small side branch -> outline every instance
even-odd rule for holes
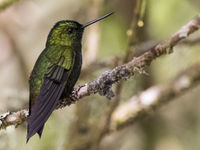
[[[164,104],[171,101],[175,98],[181,95],[185,92],[187,91],[200,82],[200,64],[198,64],[188,69],[181,73],[170,83],[166,86],[158,85],[159,86],[154,86],[144,91],[138,95],[137,96],[133,96],[130,100],[123,104],[118,107],[115,111],[112,116],[111,124],[109,132],[121,129],[131,124],[139,118],[140,118],[149,112],[152,112],[155,108],[159,108]]]

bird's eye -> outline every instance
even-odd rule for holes
[[[74,31],[73,30],[72,28],[68,28],[67,31],[68,34],[70,34]]]

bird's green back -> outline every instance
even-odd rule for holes
[[[81,41],[83,30],[81,27],[82,25],[74,21],[60,21],[52,28],[48,36],[46,44],[46,47],[42,52],[37,60],[30,77],[29,84],[30,82],[30,95],[33,104],[33,102],[35,98],[40,92],[41,87],[43,83],[45,74],[49,73],[48,72],[48,68],[49,68],[53,65],[57,65],[62,67],[66,69],[66,70],[70,70],[73,66],[74,58],[77,52],[81,51]]]
[[[72,69],[74,64],[74,60],[75,52],[72,47],[56,45],[54,45],[44,49],[44,50],[39,57],[35,65],[30,77],[30,93],[31,97],[34,97],[38,95],[40,91],[41,86],[42,86],[45,74],[48,74],[48,71],[51,66],[56,64],[57,65],[62,67],[69,71],[69,75],[71,73],[70,69]],[[62,58],[63,56],[63,60]]]

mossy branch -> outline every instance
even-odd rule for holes
[[[173,47],[178,44],[177,43],[186,38],[191,34],[200,28],[200,14],[197,16],[184,26],[168,39],[162,42],[157,44],[143,54],[138,57],[133,58],[131,61],[123,65],[117,67],[112,70],[104,72],[100,77],[78,88],[74,89],[73,94],[72,92],[71,98],[74,99],[70,101],[68,100],[64,100],[62,104],[60,104],[60,108],[73,103],[86,96],[97,93],[110,99],[115,95],[111,89],[112,85],[120,81],[120,80],[124,80],[127,79],[133,75],[137,72],[141,73],[145,73],[145,69],[150,65],[153,60],[159,57],[164,54],[168,54],[172,53]],[[14,112],[10,112],[3,115],[5,116],[1,116],[0,121],[0,129],[4,128],[10,125],[14,125],[16,126],[22,124],[23,121],[26,120],[27,114],[28,116],[27,110],[20,110],[22,111]]]
[[[166,40],[159,43],[155,45],[147,51],[141,55],[137,57],[135,57],[129,62],[123,65],[117,67],[112,70],[103,72],[101,76],[95,80],[92,81],[74,90],[72,96],[75,101],[83,97],[88,96],[91,94],[99,93],[101,96],[105,96],[109,99],[113,97],[114,95],[113,90],[112,92],[111,88],[113,84],[118,82],[121,80],[125,80],[132,76],[137,72],[141,73],[145,73],[146,68],[150,65],[152,61],[161,56],[165,54],[169,54],[173,52],[173,47],[178,44],[181,40],[185,39],[192,33],[198,30],[200,26],[200,14],[193,19],[179,30],[176,33]],[[63,103],[63,106],[68,105],[71,103],[67,100],[66,103]]]

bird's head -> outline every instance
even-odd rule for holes
[[[57,22],[51,30],[48,37],[47,44],[57,44],[62,45],[71,46],[76,43],[81,41],[82,35],[84,28],[82,28],[82,25],[77,22],[69,20],[65,20]]]
[[[105,18],[109,16],[114,13],[110,13],[106,15],[94,20],[87,23],[83,25],[75,21],[69,20],[65,20],[57,22],[51,30],[48,36],[47,42],[47,46],[49,43],[50,45],[53,44],[53,45],[56,44],[68,46],[73,46],[73,45],[81,43],[82,35],[85,28],[90,25]]]

